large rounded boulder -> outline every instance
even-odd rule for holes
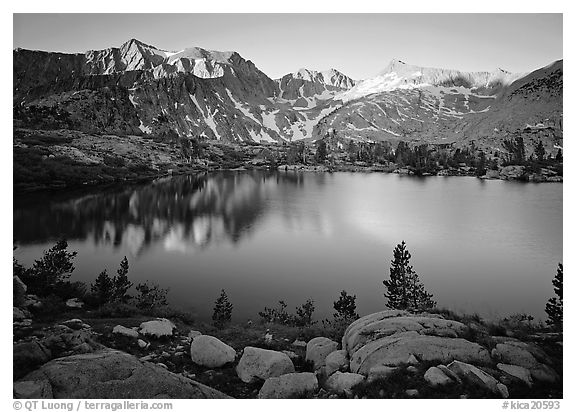
[[[315,370],[320,368],[326,364],[326,357],[331,353],[337,350],[338,346],[338,343],[331,340],[331,339],[324,337],[317,337],[312,339],[307,343],[306,348],[306,361],[312,362]]]
[[[229,398],[225,394],[182,376],[174,374],[159,366],[147,362],[143,362],[132,355],[120,351],[109,349],[105,349],[96,352],[60,358],[51,361],[14,383],[14,396],[35,396],[59,398],[111,399],[128,398],[142,399],[161,398]]]
[[[215,337],[207,335],[201,335],[194,338],[190,346],[190,353],[192,361],[198,365],[210,368],[220,367],[235,360],[236,354],[235,350]]]
[[[277,377],[286,374],[295,372],[294,366],[290,358],[284,353],[276,351],[252,347],[246,347],[236,369],[239,378],[246,383],[252,383],[259,379],[265,380],[271,377]]]
[[[387,310],[362,317],[350,325],[345,332],[342,342],[342,346],[348,353],[351,372],[368,375],[371,369],[386,366],[393,367],[422,361],[446,364],[455,360],[475,364],[489,364],[491,360],[488,350],[479,344],[468,341],[462,337],[468,328],[460,322],[444,319],[437,315],[414,315],[404,311],[394,310]]]

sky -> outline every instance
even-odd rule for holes
[[[176,51],[195,46],[220,51],[236,51],[274,79],[303,67],[316,70],[335,68],[355,79],[363,79],[376,75],[394,58],[416,65],[475,71],[490,71],[499,67],[514,72],[529,72],[562,58],[562,14],[269,14],[14,14],[13,47],[52,51],[75,52],[119,46],[132,37],[165,50]]]

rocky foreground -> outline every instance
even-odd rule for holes
[[[451,397],[455,398],[562,397],[562,334],[543,333],[522,337],[494,336],[486,326],[475,322],[467,324],[435,314],[413,314],[403,311],[389,310],[364,316],[348,326],[340,343],[321,335],[305,340],[292,338],[307,335],[303,329],[291,335],[270,325],[270,330],[262,337],[256,325],[222,331],[207,327],[209,334],[167,319],[123,319],[122,323],[140,323],[136,326],[113,325],[118,319],[93,319],[94,327],[79,318],[65,320],[54,325],[34,324],[26,308],[15,308],[14,377],[14,397],[19,398],[327,398]]]

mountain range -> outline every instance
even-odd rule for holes
[[[525,136],[528,146],[542,140],[548,149],[562,146],[563,103],[563,61],[559,60],[530,73],[511,73],[499,68],[490,72],[465,72],[457,70],[421,67],[394,60],[374,77],[357,81],[334,69],[316,71],[303,68],[272,80],[252,62],[233,52],[212,51],[194,47],[175,52],[165,51],[132,38],[120,47],[74,54],[17,49],[13,50],[13,101],[15,126],[48,129],[64,128],[93,133],[121,135],[146,135],[171,138],[199,138],[229,142],[261,142],[280,143],[301,140],[311,141],[324,138],[364,141],[400,141],[458,145],[474,144],[495,151],[502,149],[502,141],[518,134]]]

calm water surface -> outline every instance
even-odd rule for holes
[[[28,266],[60,237],[67,237],[71,249],[78,251],[73,279],[89,283],[105,268],[113,275],[125,254],[131,263],[129,275],[135,284],[148,280],[169,288],[169,301],[175,306],[196,312],[198,318],[210,318],[214,301],[223,287],[234,305],[233,320],[258,319],[258,312],[282,299],[293,309],[309,298],[315,299],[317,319],[332,315],[332,303],[343,289],[357,295],[358,312],[364,314],[385,308],[383,280],[387,278],[393,247],[404,239],[412,255],[412,263],[420,278],[441,306],[497,318],[522,311],[543,319],[546,300],[553,295],[552,279],[558,262],[562,262],[562,185],[486,181],[463,177],[439,177],[417,178],[386,174],[247,172],[226,172],[195,176],[183,176],[159,180],[149,184],[89,192],[27,196],[14,199],[14,221],[15,257]]]

